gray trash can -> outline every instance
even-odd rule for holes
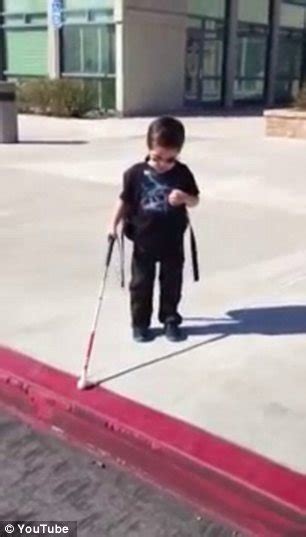
[[[17,112],[16,93],[16,89],[15,84],[7,82],[0,82],[0,143],[14,143],[18,142],[18,133]]]

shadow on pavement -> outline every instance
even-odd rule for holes
[[[197,318],[187,318],[186,321],[195,323],[185,328],[187,336],[215,336],[198,343],[193,344],[149,361],[121,371],[115,374],[98,381],[95,385],[100,385],[104,383],[112,381],[148,367],[150,367],[168,360],[178,358],[187,353],[209,344],[215,343],[219,341],[234,335],[268,335],[273,336],[306,334],[306,306],[297,306],[287,306],[234,310],[227,312],[226,317],[220,319],[216,318],[203,317]]]
[[[177,111],[176,115],[183,117],[221,117],[228,118],[226,117],[239,118],[262,117],[265,109],[263,106],[258,105],[244,105],[241,103],[240,107],[236,107],[235,109],[226,110],[221,108],[217,106],[207,106],[203,107],[199,106],[193,106],[185,107],[184,110]]]
[[[87,141],[77,140],[20,140],[18,145],[37,145],[56,146],[77,145],[85,145],[89,143]]]
[[[226,336],[255,334],[272,336],[306,334],[306,306],[294,306],[285,306],[261,308],[254,308],[228,311],[226,319],[215,319],[212,324],[203,325],[203,322],[207,322],[205,318],[198,318],[186,319],[195,323],[187,328],[188,335],[197,336],[201,336],[217,334],[222,334]]]

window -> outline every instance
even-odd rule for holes
[[[47,12],[47,0],[4,0],[4,11],[11,12],[31,13],[38,12]]]
[[[238,9],[238,17],[239,21],[244,22],[267,25],[269,16],[269,0],[239,0]]]
[[[275,86],[276,98],[279,100],[290,100],[296,97],[299,90],[302,76],[304,39],[306,26],[306,7],[300,5],[296,5],[283,2],[281,8],[281,25],[279,39],[279,48],[276,87]]]
[[[188,13],[191,15],[195,15],[216,18],[224,18],[225,8],[225,0],[188,0]]]
[[[239,5],[239,12],[236,64],[236,76],[234,92],[236,100],[254,101],[263,99],[268,38],[269,0],[257,0],[256,3],[252,0],[240,0]]]
[[[303,35],[299,32],[282,29],[280,30],[279,45],[279,49],[276,86],[276,98],[280,100],[290,100],[296,97],[299,90],[302,71],[303,47]]]
[[[108,56],[109,60],[109,73],[111,74],[115,74],[116,70],[116,39],[115,26],[113,25],[108,27],[108,34],[109,52]]]
[[[64,5],[65,9],[71,10],[86,9],[95,9],[93,8],[100,9],[105,9],[114,8],[114,6],[115,0],[64,0]]]
[[[63,28],[63,72],[67,74],[71,73],[94,74],[106,76],[115,74],[115,40],[114,36],[115,32],[113,25],[104,25],[98,26],[94,25],[80,26],[68,25]]]
[[[86,73],[96,73],[100,71],[99,60],[99,42],[100,28],[88,26],[83,28],[81,32],[81,51],[83,51],[83,55],[81,65],[81,70]],[[108,72],[107,71],[100,70],[103,72]]]
[[[204,34],[202,62],[201,67],[202,89],[202,94],[201,96],[203,101],[219,101],[221,98],[221,88],[222,70],[224,46],[223,39],[223,25],[214,20],[207,20],[204,24]]]
[[[64,72],[72,72],[76,73],[81,71],[81,59],[80,55],[81,45],[81,36],[80,29],[77,27],[70,26],[64,27],[63,36],[63,53],[64,51],[63,60],[63,68]]]
[[[305,27],[305,16],[306,8],[302,6],[290,4],[283,1],[281,9],[281,27],[304,29]]]
[[[47,23],[47,0],[11,0],[4,0],[3,5],[5,26],[3,30],[5,42],[6,56],[6,72],[7,76],[11,75],[30,76],[46,76],[48,72],[48,46]]]
[[[189,0],[189,13],[195,16],[190,18],[190,25],[187,35],[186,68],[186,87],[185,96],[187,101],[192,102],[217,102],[221,101],[222,82],[222,73],[224,50],[225,0],[216,0],[212,2],[209,0]]]
[[[239,29],[237,46],[236,65],[235,98],[239,100],[257,100],[263,98],[266,61],[267,39],[267,31],[254,30],[251,26],[240,26]]]
[[[94,106],[105,110],[114,109],[115,103],[116,43],[115,37],[114,8],[115,0],[64,0],[64,25],[61,32],[62,44],[62,76],[79,80],[85,85],[90,87],[94,95]]]
[[[16,30],[13,29],[5,31],[7,58],[7,69],[8,75],[33,76],[46,76],[48,67],[47,56],[47,30],[30,29]]]

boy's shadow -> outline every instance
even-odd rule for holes
[[[227,317],[222,319],[192,318],[186,319],[187,321],[198,322],[186,328],[187,336],[202,336],[218,334],[225,336],[259,334],[272,336],[283,335],[306,334],[306,306],[296,306],[286,306],[232,310],[226,313]]]
[[[118,372],[97,382],[98,385],[108,382],[168,360],[177,358],[191,351],[222,340],[230,336],[259,334],[258,335],[274,336],[306,334],[306,306],[294,305],[296,306],[286,306],[232,310],[226,313],[226,316],[222,318],[208,318],[204,317],[190,318],[184,318],[188,323],[192,323],[184,328],[186,339],[192,336],[213,336],[207,338],[202,341],[195,341],[191,344],[174,350],[167,354],[153,359],[149,361]]]

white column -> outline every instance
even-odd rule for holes
[[[187,20],[187,0],[116,0],[115,18],[116,22],[117,66],[117,111],[125,115],[152,114],[175,111],[182,108],[184,99],[185,71],[186,38]]]
[[[115,29],[116,57],[116,110],[119,115],[123,114],[125,109],[124,98],[124,85],[125,79],[124,75],[125,53],[124,35],[125,31],[125,27],[124,23],[125,17],[125,0],[115,0],[115,8],[114,13],[115,25]]]
[[[51,79],[58,78],[60,77],[60,34],[59,30],[54,28],[52,20],[52,0],[47,0],[48,8],[48,74]]]

